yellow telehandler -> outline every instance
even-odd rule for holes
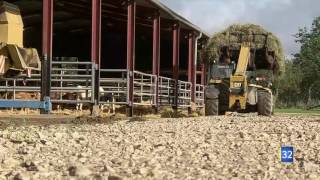
[[[210,65],[208,76],[209,80],[206,90],[206,115],[210,116],[215,115],[223,115],[228,111],[244,113],[256,112],[260,115],[267,116],[271,116],[273,112],[273,97],[271,89],[272,86],[275,57],[274,52],[269,50],[266,46],[266,43],[262,45],[248,41],[243,41],[238,44],[234,44],[226,46],[220,47],[220,58]],[[267,42],[268,36],[267,34],[258,34],[262,36],[266,38],[265,42]],[[259,36],[256,33],[249,36]]]

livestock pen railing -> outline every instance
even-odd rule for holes
[[[68,62],[52,61],[51,84],[51,101],[54,103],[90,103],[94,102],[94,98],[91,93],[94,92],[94,65],[90,62]],[[40,90],[41,84],[41,75],[37,72],[32,72],[31,77],[25,79],[26,75],[22,75],[14,78],[4,78],[0,79],[0,91],[4,99],[11,99],[15,100],[20,98],[21,93],[33,93],[38,95],[33,99],[39,99]],[[80,99],[76,98],[79,93],[85,94],[85,98]],[[22,95],[23,98],[27,95]]]
[[[52,66],[51,85],[52,86],[51,90],[51,94],[52,102],[61,103],[73,104],[74,103],[94,103],[94,98],[93,91],[94,93],[95,69],[95,65],[91,62],[68,62],[56,61],[52,62]]]
[[[155,105],[154,99],[156,96],[156,80],[157,80],[155,75],[152,75],[144,73],[138,71],[134,71],[134,102],[132,102],[136,105]]]
[[[183,108],[187,107],[191,107],[191,91],[192,83],[183,81],[178,81],[178,106]]]
[[[195,102],[197,107],[199,108],[203,108],[205,105],[205,94],[204,92],[205,86],[198,84],[196,84],[196,89],[195,94],[196,92],[196,97]]]
[[[173,94],[175,89],[174,84],[175,86],[175,80],[173,79],[160,76],[158,79],[159,83],[159,94],[158,96],[160,105],[163,106],[169,106],[173,104],[174,102],[174,94]]]
[[[65,61],[52,61],[51,82],[51,101],[56,104],[67,104],[90,103],[94,103],[95,81],[95,65],[91,62]],[[157,77],[153,75],[144,73],[137,71],[132,72],[134,89],[133,90],[133,105],[145,105],[150,106],[155,105],[155,99],[158,98],[160,106],[172,106],[175,101],[175,81],[174,79],[161,76]],[[100,104],[129,105],[128,95],[129,72],[125,69],[100,69],[100,85],[99,89],[100,100]],[[26,75],[22,75],[14,78],[0,78],[0,99],[11,100],[17,100],[21,98],[28,98],[32,100],[40,99],[41,76],[39,72],[32,72],[31,77],[26,78]],[[191,83],[183,81],[178,81],[178,106],[182,108],[191,107]],[[196,85],[196,104],[199,108],[204,106],[204,87],[200,85]],[[156,88],[158,82],[158,97],[156,97]],[[24,93],[29,94],[30,95],[21,95]]]
[[[103,104],[111,104],[124,105],[128,104],[127,96],[128,92],[128,74],[126,69],[101,69],[100,72],[100,103]]]

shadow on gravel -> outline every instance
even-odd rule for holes
[[[145,117],[139,116],[135,116],[137,117],[133,117],[129,119],[128,123],[139,122],[144,122],[149,120]]]
[[[81,116],[74,118],[76,119],[71,120],[71,124],[103,124],[112,124],[119,121],[125,120],[128,119],[124,116],[114,115],[110,116],[102,117],[95,117]]]
[[[111,116],[99,117],[81,116],[75,117],[69,116],[65,116],[45,115],[47,116],[40,115],[26,116],[16,117],[12,116],[4,117],[0,117],[0,130],[9,127],[30,126],[47,126],[51,125],[72,124],[80,125],[85,124],[110,124],[127,119],[125,116],[116,114]]]

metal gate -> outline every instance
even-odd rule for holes
[[[198,84],[196,84],[196,89],[195,94],[196,92],[196,98],[195,102],[197,107],[199,108],[203,108],[205,105],[205,94],[204,92],[205,86]]]
[[[60,104],[94,103],[95,65],[91,62],[78,62],[78,60],[68,61],[65,59],[60,59],[60,61],[52,61],[52,67],[51,100],[53,103]],[[143,73],[138,71],[134,71],[134,105],[152,106],[155,105],[154,99],[157,98],[159,99],[160,106],[172,106],[174,102],[175,79],[160,76],[158,79],[154,75]],[[100,103],[103,104],[124,105],[128,105],[128,92],[129,74],[126,69],[100,69],[100,85],[99,89],[100,93]],[[29,99],[27,100],[40,100],[41,75],[33,71],[30,78],[25,78],[27,75],[23,75],[13,78],[5,78],[0,80],[0,99],[9,100]],[[186,108],[191,106],[191,89],[192,85],[190,82],[178,81],[178,106],[182,108]],[[196,87],[196,103],[197,107],[204,107],[204,86],[197,84]],[[158,95],[156,98],[156,88],[157,80],[159,84]]]
[[[139,105],[150,106],[155,105],[154,100],[155,95],[156,97],[156,76],[154,75],[143,73],[138,71],[134,71],[134,101],[133,101],[135,105]]]
[[[183,108],[190,107],[191,107],[191,93],[192,83],[183,81],[178,81],[178,106]]]
[[[108,104],[127,105],[128,103],[127,99],[128,89],[128,74],[126,69],[101,69],[100,72],[100,103],[103,104]]]
[[[94,65],[90,62],[67,62],[53,61],[52,64],[51,95],[50,95],[52,103],[66,103],[70,104],[81,103],[94,103],[94,97],[91,92],[94,92]],[[41,75],[37,72],[32,72],[31,77],[27,79],[25,74],[14,78],[5,78],[0,80],[0,92],[2,96],[1,99],[8,99],[12,100],[25,99],[31,100],[40,99],[41,79]]]
[[[175,86],[175,80],[173,79],[160,76],[158,80],[159,80],[159,102],[161,106],[172,106],[174,102],[174,94],[173,94],[175,89],[174,84]]]

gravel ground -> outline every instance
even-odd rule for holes
[[[114,180],[123,179],[254,179],[320,179],[320,160],[319,156],[320,142],[320,117],[296,115],[290,116],[283,115],[270,118],[251,115],[231,115],[230,116],[203,118],[175,119],[160,119],[144,121],[120,121],[109,124],[60,124],[10,127],[0,130],[0,179],[110,179]],[[291,165],[279,163],[278,150],[280,145],[291,145],[295,147],[295,162]]]

